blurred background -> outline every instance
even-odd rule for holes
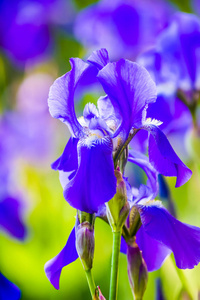
[[[145,51],[156,44],[157,37],[168,25],[173,14],[178,11],[190,13],[200,16],[200,0],[173,0],[169,1],[159,0],[124,1],[118,0],[102,1],[82,0],[0,0],[0,230],[0,272],[21,289],[21,299],[91,299],[81,262],[78,260],[63,269],[60,282],[60,291],[55,290],[46,277],[44,271],[44,264],[58,253],[64,246],[75,222],[76,211],[64,200],[58,172],[53,171],[50,166],[61,154],[70,135],[66,126],[59,121],[51,117],[48,111],[47,101],[49,88],[55,79],[70,70],[69,57],[87,58],[93,50],[104,47],[108,50],[111,60],[117,60],[123,57],[135,61]],[[175,189],[175,178],[167,178],[175,211],[180,221],[200,227],[200,161],[198,155],[200,149],[193,151],[190,141],[192,126],[189,122],[182,138],[177,141],[176,133],[168,137],[177,153],[193,171],[192,179],[182,187]],[[161,269],[149,274],[149,280],[144,299],[157,299],[161,288],[164,299],[190,299],[186,291],[189,290],[193,298],[197,300],[200,289],[200,266],[196,267],[192,270],[180,271],[175,268],[172,254],[165,262]],[[95,243],[94,276],[106,299],[108,298],[112,240],[111,229],[102,221],[97,219],[95,225]],[[120,254],[119,286],[119,299],[133,299],[128,280],[126,255]],[[80,116],[87,101],[96,103],[98,95],[91,82],[88,89],[83,88],[76,98],[76,114]],[[132,183],[137,185],[139,180],[145,180],[135,167],[130,167],[129,171]],[[183,119],[183,124],[187,123],[188,119]]]

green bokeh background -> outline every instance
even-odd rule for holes
[[[46,278],[44,271],[44,263],[59,253],[65,244],[75,222],[76,211],[64,200],[57,172],[51,170],[50,165],[61,153],[69,135],[66,127],[57,120],[53,120],[60,143],[55,146],[55,151],[45,162],[42,166],[35,165],[22,160],[17,161],[19,173],[17,179],[25,194],[25,221],[29,230],[29,236],[25,242],[16,241],[4,233],[0,232],[0,263],[2,273],[20,288],[22,292],[21,299],[36,300],[42,299],[47,300],[60,299],[75,300],[90,299],[90,295],[83,269],[80,261],[78,260],[63,269],[60,282],[60,291],[55,290]],[[149,280],[144,300],[155,299],[155,284],[156,278],[161,277],[165,296],[167,300],[180,299],[188,299],[186,295],[181,295],[181,289],[188,289],[192,295],[192,299],[197,300],[200,289],[200,267],[196,266],[193,270],[179,271],[174,266],[173,254],[171,255],[159,271],[149,273]],[[200,169],[196,160],[192,159],[188,163],[193,172],[191,180],[182,187],[175,189],[175,179],[167,179],[177,211],[179,220],[200,227]],[[94,275],[95,281],[100,287],[104,295],[108,300],[112,239],[111,228],[101,220],[97,219],[95,225],[95,244]],[[50,74],[55,78],[68,71],[70,66],[67,60],[71,57],[83,56],[85,52],[81,45],[70,36],[67,36],[60,30],[56,35],[55,55],[49,63],[37,67],[35,71],[44,71]],[[12,106],[11,99],[15,91],[15,86],[19,85],[26,75],[13,67],[11,63],[4,57],[0,61],[1,85],[1,109]],[[127,276],[127,261],[125,255],[120,254],[118,299],[133,299]],[[189,1],[174,0],[174,2],[181,10],[189,12],[191,8]],[[95,1],[87,1],[74,0],[78,10]],[[79,109],[89,99],[93,99],[93,95],[87,95],[79,105]]]

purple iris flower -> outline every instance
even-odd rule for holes
[[[155,171],[167,176],[177,176],[176,187],[181,186],[190,178],[191,172],[176,155],[166,137],[158,127],[158,121],[146,119],[146,112],[148,104],[156,101],[156,87],[148,72],[142,67],[135,63],[122,59],[113,63],[109,62],[108,54],[105,48],[92,53],[86,63],[78,58],[70,59],[72,70],[57,79],[50,89],[48,102],[51,115],[59,119],[67,125],[72,135],[67,144],[62,155],[52,164],[52,168],[60,171],[60,180],[64,190],[64,196],[67,202],[76,209],[90,213],[97,213],[105,202],[109,201],[116,194],[116,179],[114,175],[114,168],[113,157],[118,149],[124,145],[131,134],[141,129],[145,129],[150,133],[149,144],[149,154],[150,166],[147,160],[132,152],[129,159],[144,169],[149,179],[148,184],[148,190],[152,192],[151,197],[155,197],[158,187],[155,177]],[[106,94],[98,99],[97,107],[93,104],[89,103],[85,106],[82,117],[77,120],[74,104],[75,90],[85,74],[93,74],[102,86]],[[48,278],[55,288],[59,289],[59,280],[62,268],[76,259],[78,255],[75,246],[75,230],[73,229],[65,246],[59,254],[45,265],[45,271]]]
[[[132,193],[131,200],[129,195],[129,201],[131,206],[136,206],[140,215],[141,222],[141,226],[137,232],[136,237],[136,242],[142,252],[143,257],[147,265],[148,271],[153,271],[159,269],[166,258],[173,251],[177,267],[183,269],[192,268],[200,262],[200,228],[183,223],[179,221],[169,213],[159,200],[154,200],[155,196],[158,191],[158,184],[157,171],[152,166],[144,155],[134,153],[135,158],[133,160],[133,156],[130,152],[129,160],[134,163],[139,160],[140,162],[140,167],[144,170],[147,175],[147,185],[142,184],[137,192],[133,188]],[[121,251],[126,254],[127,250],[127,246],[124,239],[122,239]]]
[[[67,23],[71,12],[72,14],[72,9],[70,6],[70,1],[56,0],[13,0],[10,2],[2,0],[0,4],[0,46],[9,58],[20,66],[28,61],[32,62],[48,55],[52,49],[53,41],[51,31],[51,25],[63,22]]]
[[[0,271],[0,299],[18,300],[21,298],[21,293],[18,287],[7,279]]]
[[[121,145],[125,143],[131,131],[143,129],[147,130],[151,135],[149,139],[149,157],[152,164],[158,172],[166,176],[177,176],[176,187],[185,183],[191,177],[191,172],[177,156],[163,133],[156,125],[158,122],[146,119],[146,111],[149,103],[155,102],[156,98],[156,88],[154,83],[145,69],[135,63],[122,59],[114,63],[109,63],[107,50],[103,49],[93,52],[86,63],[80,59],[71,59],[72,70],[56,80],[50,90],[48,102],[51,115],[67,124],[72,135],[62,155],[57,161],[52,164],[53,169],[65,172],[61,177],[61,181],[64,186],[64,198],[75,208],[90,213],[97,212],[100,205],[110,200],[114,195],[116,191],[116,180],[114,174],[114,169],[112,153]],[[97,77],[107,95],[99,98],[97,108],[94,104],[88,103],[83,112],[83,118],[77,119],[74,106],[74,94],[79,81],[86,71],[92,68],[97,68]]]
[[[102,0],[97,3],[90,6],[80,12],[76,20],[75,27],[75,35],[83,44],[87,48],[91,49],[105,47],[109,52],[111,58],[113,61],[122,57],[133,59],[142,51],[143,51],[150,46],[154,45],[156,36],[166,25],[172,9],[165,1],[146,1],[112,0],[110,1]]]

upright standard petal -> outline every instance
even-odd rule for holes
[[[155,125],[150,124],[148,125],[144,125],[143,128],[149,131],[151,135],[149,138],[149,158],[150,162],[157,171],[161,174],[167,176],[173,176],[177,177],[176,184],[176,188],[186,183],[190,178],[193,172],[182,162],[174,151],[168,140],[163,132]]]
[[[89,57],[87,60],[89,62],[95,65],[98,69],[102,69],[105,65],[109,63],[109,58],[108,53],[106,49],[102,48],[102,49],[94,51],[93,52]]]
[[[22,206],[19,200],[16,199],[10,196],[6,196],[1,202],[0,200],[0,228],[2,228],[7,232],[13,237],[20,240],[24,240],[26,237],[27,231],[25,226],[22,220],[21,213]]]
[[[122,131],[125,139],[126,139],[132,127],[141,127],[142,122],[144,115],[145,109],[148,103],[155,102],[156,98],[156,87],[148,72],[144,68],[133,62],[122,59],[115,63],[108,63],[104,68],[100,70],[97,76],[117,113],[121,115],[122,121],[115,133],[114,136],[116,136]]]
[[[21,298],[21,294],[20,290],[16,285],[11,282],[0,272],[0,299],[16,300],[19,300]]]
[[[78,58],[71,58],[70,61],[72,68],[69,72],[55,80],[53,84],[50,89],[49,95],[48,102],[50,113],[54,118],[57,118],[68,125],[71,132],[74,136],[78,138],[83,135],[83,131],[82,127],[78,121],[75,113],[74,102],[74,96],[77,84],[83,75],[86,70],[91,66]]]
[[[47,277],[51,283],[54,287],[54,288],[59,289],[59,282],[62,269],[64,267],[76,260],[78,258],[78,254],[76,250],[75,243],[75,227],[74,227],[70,235],[66,244],[60,253],[55,257],[49,261],[45,264],[45,272]]]
[[[145,205],[140,204],[138,207],[140,214],[142,224],[145,232],[151,237],[156,240],[160,242],[172,251],[174,255],[177,267],[184,269],[188,268],[191,269],[200,262],[200,228],[186,224],[182,223],[176,219],[161,205],[160,201],[152,201]]]
[[[78,142],[78,148],[79,164],[78,169],[75,175],[68,183],[65,187],[64,192],[64,196],[68,203],[75,208],[89,213],[93,213],[98,211],[99,206],[108,201],[113,197],[116,192],[116,179],[114,173],[114,168],[112,156],[112,140],[108,137],[100,138],[93,134]]]

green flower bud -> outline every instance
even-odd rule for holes
[[[119,169],[115,170],[115,175],[117,179],[117,190],[115,195],[107,204],[107,216],[111,227],[113,231],[120,231],[125,222],[129,212],[130,207],[128,202],[127,199],[126,185],[122,177],[122,175]]]
[[[76,247],[79,257],[80,258],[84,268],[86,271],[91,269],[92,268],[94,253],[94,227],[89,222],[85,221],[77,226],[76,231]]]
[[[142,253],[139,248],[135,241],[132,241],[134,242],[128,244],[127,250],[128,270],[128,275],[133,294],[136,300],[142,299],[145,291],[146,289],[148,278],[148,273],[146,264],[142,256]]]
[[[187,137],[186,141],[187,149],[190,155],[194,160],[195,161],[200,162],[200,133],[197,129],[193,128]]]

